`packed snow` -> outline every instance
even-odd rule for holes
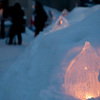
[[[27,28],[27,30],[25,34],[23,34],[23,44],[20,46],[10,45],[12,46],[5,44],[4,40],[0,40],[0,56],[1,54],[0,61],[0,100],[79,100],[78,98],[72,97],[74,95],[67,95],[65,91],[65,77],[66,71],[72,60],[82,51],[84,46],[86,42],[89,42],[94,50],[94,48],[96,53],[100,58],[100,5],[96,5],[90,8],[78,7],[74,8],[70,13],[69,11],[66,17],[64,17],[68,23],[67,27],[62,27],[66,25],[62,23],[61,22],[61,27],[58,29],[53,30],[55,24],[57,20],[62,13],[63,12],[59,12],[52,9],[54,13],[52,24],[45,28],[43,32],[41,32],[35,39],[34,37],[34,33],[32,32]],[[100,80],[99,76],[98,78],[98,82]],[[100,62],[100,59],[97,61]]]

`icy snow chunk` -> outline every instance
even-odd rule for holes
[[[69,26],[69,24],[67,20],[61,15],[56,22],[53,28],[53,31],[61,29]]]
[[[64,9],[62,12],[62,16],[65,16],[63,17],[67,16],[68,12],[67,9]]]
[[[100,83],[98,79],[100,67],[100,58],[98,54],[94,48],[93,48],[89,42],[86,42],[84,46],[82,51],[73,59],[68,67],[67,71],[66,69],[65,80],[65,88],[66,94],[74,97],[83,100],[99,97],[100,95]]]

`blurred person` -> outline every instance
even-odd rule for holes
[[[22,38],[21,34],[23,31],[23,27],[25,26],[23,26],[25,23],[24,16],[24,12],[21,8],[21,5],[18,3],[17,3],[13,6],[9,7],[8,14],[8,15],[11,19],[12,24],[9,32],[9,43],[7,44],[13,44],[13,41],[14,43],[15,41],[14,45],[15,43],[16,45],[16,40],[14,41],[16,35],[17,35],[18,40],[18,44],[21,45],[22,43]]]
[[[38,1],[36,1],[34,15],[34,19],[35,33],[35,37],[40,33],[38,32],[43,31],[44,26],[45,28],[45,23],[47,20],[47,15],[44,9],[43,8],[42,4]]]

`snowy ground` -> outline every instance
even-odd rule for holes
[[[34,32],[30,31],[27,27],[26,30],[26,32],[22,34],[22,37],[23,41],[22,45],[8,45],[6,44],[6,40],[8,40],[8,38],[2,39],[0,39],[0,79],[2,77],[1,73],[2,74],[6,73],[5,72],[13,62],[15,62],[18,57],[23,53],[25,49],[30,43],[34,38]]]
[[[66,94],[65,83],[65,77],[67,68],[71,69],[67,66],[71,66],[71,62],[82,50],[85,44],[85,42],[89,42],[91,45],[93,49],[93,53],[91,50],[89,54],[96,54],[98,59],[99,57],[100,59],[100,5],[96,5],[96,6],[89,8],[78,7],[76,8],[65,17],[68,23],[61,24],[56,23],[56,26],[60,27],[54,30],[53,27],[55,26],[55,22],[61,13],[56,11],[55,13],[56,19],[52,22],[53,23],[49,26],[34,39],[33,36],[34,36],[32,32],[30,32],[27,28],[27,30],[26,34],[23,34],[23,42],[22,46],[9,46],[4,43],[4,40],[0,40],[0,56],[1,54],[0,61],[0,100],[78,100],[78,98],[77,97],[70,94],[68,95]],[[97,62],[96,60],[96,67],[100,65],[100,60],[99,58]],[[100,90],[100,82],[98,86],[99,90],[98,91]],[[65,24],[69,24],[65,28]],[[89,58],[92,59],[92,56]],[[96,71],[99,73],[99,70]],[[87,63],[90,64],[91,62]],[[87,55],[87,50],[86,53]]]

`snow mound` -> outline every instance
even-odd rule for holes
[[[90,49],[90,53],[88,53],[88,57],[89,56],[93,53],[93,55],[98,55],[95,51],[90,45],[89,43],[84,47],[86,48],[82,50],[82,45],[86,42],[84,41],[89,41],[92,45],[93,47],[100,48],[100,8],[98,7],[93,7],[91,13],[85,14],[86,16],[78,23],[71,25],[70,26],[53,32],[49,32],[48,34],[42,33],[41,33],[34,39],[33,40],[23,53],[16,61],[16,62],[12,64],[9,68],[6,73],[2,78],[0,82],[0,100],[34,100],[32,99],[39,100],[78,100],[74,98],[65,94],[65,88],[63,84],[64,84],[65,80],[65,76],[67,68],[70,62],[76,57],[79,52],[87,53]],[[93,64],[95,65],[93,60],[95,59],[93,58],[91,59],[86,56],[84,57],[90,60],[86,63]],[[99,74],[97,70],[98,68],[94,70]],[[98,57],[95,58],[99,61]],[[88,65],[84,68],[87,69]],[[50,26],[52,26],[56,23],[52,23],[54,24]],[[98,80],[100,79],[98,75]],[[83,81],[85,80],[83,77]],[[100,49],[99,48],[99,53],[100,51]],[[92,69],[93,68],[89,69],[92,70]],[[77,81],[78,80],[74,81],[77,82]]]

